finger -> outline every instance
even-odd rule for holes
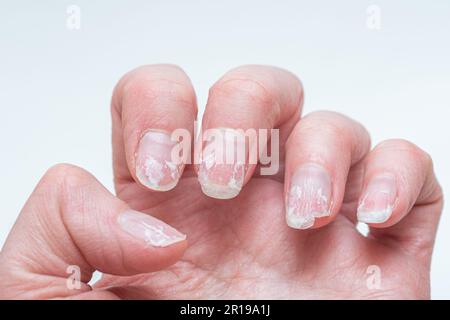
[[[90,287],[86,284],[95,270],[110,274],[127,276],[161,269],[173,263],[179,259],[186,247],[185,236],[165,223],[146,214],[133,211],[123,202],[112,195],[90,174],[79,168],[67,165],[58,165],[48,171],[28,200],[6,242],[0,256],[0,280],[3,287],[12,290],[1,290],[0,296],[4,298],[19,294],[25,294],[27,298],[38,296],[47,298],[64,296],[81,292],[71,290],[66,285],[68,266],[75,266],[80,269],[81,291],[90,291]],[[26,283],[27,289],[21,288],[20,283]]]
[[[196,97],[190,81],[186,74],[178,67],[170,65],[150,65],[135,69],[124,76],[119,82],[114,90],[111,107],[113,124],[113,154],[116,188],[121,185],[135,181],[150,189],[160,191],[167,191],[175,187],[190,156],[194,124],[197,112]],[[174,157],[173,150],[183,150],[180,154],[180,158]],[[182,139],[176,136],[177,132],[187,133]]]
[[[266,148],[267,140],[263,140],[270,132],[257,131],[262,129],[280,128],[279,136],[283,139],[299,119],[303,100],[303,92],[301,82],[292,74],[279,68],[263,66],[243,66],[232,70],[223,76],[210,90],[208,101],[202,123],[202,136],[196,149],[201,153],[198,169],[199,181],[204,193],[211,197],[221,199],[229,199],[237,196],[242,188],[252,175],[262,152]],[[278,143],[278,137],[272,136],[271,160],[277,161],[279,146],[272,143]],[[272,167],[272,174],[276,173],[278,167]]]
[[[303,118],[297,125],[291,134],[286,145],[285,197],[286,201],[286,221],[290,227],[298,229],[305,229],[324,226],[333,220],[341,207],[345,192],[345,188],[350,168],[364,157],[370,149],[370,137],[366,130],[358,123],[342,115],[331,112],[315,112]]]
[[[423,247],[432,248],[442,208],[442,192],[435,176],[431,159],[428,154],[413,144],[403,140],[389,140],[378,145],[367,157],[364,161],[365,167],[363,190],[360,197],[357,217],[360,222],[367,223],[373,228],[385,229],[378,232],[373,230],[372,234],[386,238],[399,240]]]

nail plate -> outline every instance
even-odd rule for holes
[[[220,199],[230,199],[236,197],[240,192],[244,182],[247,154],[245,144],[245,136],[237,130],[224,128],[208,129],[209,137],[213,137],[213,141],[208,141],[203,148],[198,169],[198,177],[203,193],[210,197]]]
[[[392,214],[397,198],[397,186],[395,177],[392,175],[384,175],[373,178],[368,184],[359,203],[357,215],[358,221],[365,223],[369,223],[378,224],[386,222]]]
[[[164,131],[149,130],[141,138],[136,155],[136,176],[141,183],[151,189],[159,191],[167,191],[175,187],[181,175],[183,167],[183,163],[177,159],[172,159],[172,150],[179,143],[176,141],[172,141],[170,135]]]
[[[305,164],[295,171],[291,179],[290,186],[286,199],[286,221],[289,226],[296,229],[307,229],[313,226],[316,218],[329,216],[331,213],[332,185],[331,178],[326,169],[320,165],[316,164]]]
[[[143,241],[147,244],[154,247],[166,247],[186,239],[186,236],[167,224],[149,215],[136,211],[130,210],[120,214],[118,218],[118,223],[125,232],[138,239]]]

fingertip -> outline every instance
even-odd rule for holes
[[[188,245],[187,236],[173,227],[158,219],[144,213],[132,210],[126,210],[117,216],[117,221],[120,231],[119,239],[122,239],[122,245],[124,257],[124,262],[128,267],[125,272],[133,274],[160,270],[175,263],[182,256]]]

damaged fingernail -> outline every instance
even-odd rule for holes
[[[177,141],[173,141],[168,133],[154,130],[149,130],[141,138],[136,155],[136,175],[140,183],[149,188],[158,191],[167,191],[173,189],[177,184],[183,169],[183,163],[177,159],[172,159],[172,151],[178,143]]]
[[[149,215],[137,211],[129,210],[119,215],[118,220],[119,225],[125,232],[138,239],[143,241],[147,244],[154,247],[166,247],[185,240],[186,236],[167,224]]]
[[[369,223],[378,224],[386,222],[391,217],[397,198],[397,186],[395,177],[392,175],[384,175],[382,176],[374,177],[368,184],[359,203],[357,215],[358,221],[365,223]]]
[[[198,169],[198,177],[203,193],[210,197],[220,199],[230,199],[236,197],[240,192],[244,182],[247,154],[244,134],[234,129],[218,128],[220,129],[208,129],[207,134],[207,141],[201,153]]]
[[[305,164],[295,171],[291,179],[290,187],[287,194],[286,201],[286,221],[289,226],[296,229],[307,229],[313,226],[316,218],[329,216],[331,212],[332,183],[330,176],[325,168],[316,164]]]

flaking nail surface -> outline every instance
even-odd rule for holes
[[[220,128],[217,136],[219,140],[215,144],[213,148],[208,143],[202,153],[198,173],[198,177],[203,193],[208,196],[219,199],[230,199],[236,197],[240,192],[243,186],[245,175],[245,161],[246,157],[245,140],[238,132],[232,129]],[[244,155],[239,158],[238,155]]]
[[[141,183],[151,189],[159,191],[167,191],[175,187],[182,173],[183,163],[177,159],[172,159],[172,150],[179,143],[175,141],[172,141],[170,135],[167,133],[159,131],[149,130],[143,136],[140,141],[136,155],[136,175]]]
[[[392,215],[397,198],[397,191],[396,180],[393,175],[384,175],[382,176],[372,178],[368,184],[359,203],[357,215],[358,221],[365,223],[371,223],[378,224],[386,222]]]
[[[143,241],[148,245],[155,247],[166,247],[186,239],[186,236],[167,224],[149,215],[137,211],[129,210],[119,215],[118,222],[121,228],[126,232],[134,237]]]
[[[291,179],[291,183],[286,200],[286,221],[289,226],[296,229],[307,229],[313,226],[316,218],[329,216],[331,213],[331,204],[332,186],[331,179],[325,168],[319,165],[313,164],[306,164],[297,169]]]

